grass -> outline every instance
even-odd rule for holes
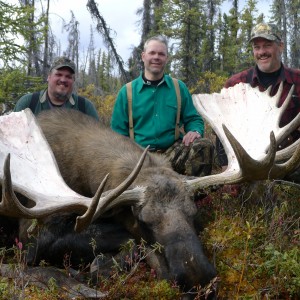
[[[238,195],[218,192],[211,196],[211,201],[210,205],[214,212],[213,221],[209,223],[201,235],[204,242],[216,265],[220,279],[218,290],[218,299],[300,299],[300,229],[300,206],[299,189],[282,184],[277,184],[273,182],[259,182],[254,184],[242,185]]]

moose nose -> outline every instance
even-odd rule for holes
[[[199,284],[203,286],[209,283],[217,274],[215,269],[208,259],[204,254],[201,243],[199,239],[195,233],[195,235],[191,234],[184,237],[184,239],[180,239],[177,234],[174,238],[175,242],[169,245],[165,245],[165,253],[167,258],[169,262],[173,262],[169,266],[169,271],[173,276],[177,283],[182,287],[184,291],[188,291],[190,289],[194,286]]]

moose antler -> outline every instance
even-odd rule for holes
[[[143,186],[125,191],[134,180],[142,166],[147,150],[146,149],[131,175],[119,186],[114,190],[106,192],[101,196],[106,179],[104,179],[93,199],[84,197],[74,192],[67,186],[62,178],[51,150],[40,128],[29,109],[21,112],[0,117],[0,164],[4,165],[4,171],[0,170],[0,178],[3,178],[2,189],[2,201],[0,205],[0,212],[14,217],[42,218],[56,212],[70,211],[84,215],[77,218],[76,230],[80,230],[106,211],[121,204],[131,204],[144,202],[144,194],[147,187]],[[223,144],[228,158],[229,164],[227,170],[220,174],[195,179],[187,181],[187,185],[196,190],[210,185],[214,185],[264,179],[281,178],[299,166],[300,160],[300,139],[284,150],[276,152],[276,141],[282,140],[290,133],[300,126],[300,114],[289,124],[281,128],[279,126],[280,119],[291,98],[292,89],[282,106],[278,107],[282,86],[276,95],[271,98],[269,91],[261,92],[247,84],[240,83],[231,88],[222,90],[220,94],[205,94],[193,95],[194,104],[199,113],[209,122]],[[21,205],[14,192],[18,192],[34,202],[35,206],[30,208]],[[282,164],[277,162],[283,158],[288,160]]]
[[[113,190],[106,192],[105,196],[101,197],[107,178],[107,176],[104,178],[95,195],[92,199],[78,194],[72,190],[67,186],[60,173],[51,149],[33,115],[29,109],[23,111],[0,117],[0,165],[4,165],[3,173],[0,167],[0,176],[3,180],[2,185],[2,200],[0,204],[0,212],[12,217],[42,218],[53,213],[69,211],[83,215],[77,218],[75,230],[79,231],[86,227],[92,220],[99,203],[101,203],[100,207],[106,206],[128,188],[135,179],[141,168],[148,149],[146,149],[131,174],[117,187]],[[14,191],[24,195],[35,203],[34,207],[28,208],[22,205],[16,196]]]
[[[192,96],[194,104],[197,110],[209,123],[220,139],[223,145],[228,158],[228,167],[226,171],[220,174],[215,175],[189,181],[188,184],[195,187],[202,187],[214,184],[236,183],[248,180],[256,180],[278,178],[282,177],[291,172],[299,165],[300,159],[300,140],[296,141],[293,145],[283,150],[276,153],[276,141],[279,142],[300,126],[300,113],[292,122],[281,128],[279,126],[280,119],[291,98],[293,87],[290,91],[283,105],[279,108],[278,105],[282,91],[282,83],[276,95],[272,97],[269,95],[270,89],[264,92],[260,92],[258,88],[253,88],[248,84],[240,83],[227,89],[223,88],[220,93],[206,94],[200,94]],[[286,163],[275,163],[284,158],[290,158]]]

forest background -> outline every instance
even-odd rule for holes
[[[300,44],[298,43],[300,36],[300,0],[271,1],[269,5],[269,11],[259,12],[257,8],[259,1],[251,0],[241,3],[237,0],[227,1],[228,10],[224,11],[224,0],[191,0],[187,1],[169,0],[144,0],[142,6],[136,12],[139,18],[137,29],[140,34],[139,44],[133,48],[128,58],[125,62],[117,51],[114,31],[110,28],[109,21],[104,19],[95,0],[88,0],[82,9],[88,11],[96,26],[96,32],[91,26],[89,46],[85,52],[80,52],[80,35],[88,34],[79,31],[79,23],[70,7],[71,19],[63,24],[63,34],[68,36],[68,43],[63,50],[59,38],[54,35],[51,27],[50,0],[21,0],[13,6],[9,1],[0,1],[1,28],[0,33],[0,102],[6,104],[3,110],[10,109],[21,95],[37,90],[45,86],[49,68],[55,56],[66,55],[76,62],[78,70],[77,89],[80,93],[94,101],[101,115],[109,116],[112,104],[120,87],[127,82],[138,76],[143,67],[141,57],[143,43],[150,35],[163,34],[170,39],[170,61],[166,71],[175,77],[184,81],[192,93],[208,93],[219,91],[228,76],[253,65],[253,58],[249,41],[251,29],[256,23],[265,20],[276,24],[282,31],[282,37],[286,47],[282,57],[285,64],[291,67],[300,68]],[[103,48],[95,48],[95,34],[100,35],[105,43]]]

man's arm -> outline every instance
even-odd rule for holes
[[[29,107],[30,105],[32,94],[27,94],[23,96],[22,96],[17,102],[15,106],[13,111],[16,112],[18,112],[24,110],[24,109]]]
[[[193,104],[192,98],[187,88],[184,83],[181,82],[181,87],[180,89],[183,96],[182,99],[183,99],[182,104],[181,119],[183,126],[184,124],[184,129],[186,133],[183,137],[183,143],[187,146],[194,142],[194,140],[200,138],[204,136],[204,121],[195,108]]]
[[[97,111],[93,103],[89,100],[85,98],[85,104],[86,114],[94,118],[99,121],[99,116]]]
[[[198,132],[201,136],[202,138],[204,135],[204,123],[203,119],[200,115],[195,108],[193,104],[192,98],[187,88],[184,83],[180,82],[181,91],[182,97],[182,109],[181,120],[184,126],[185,132]]]

